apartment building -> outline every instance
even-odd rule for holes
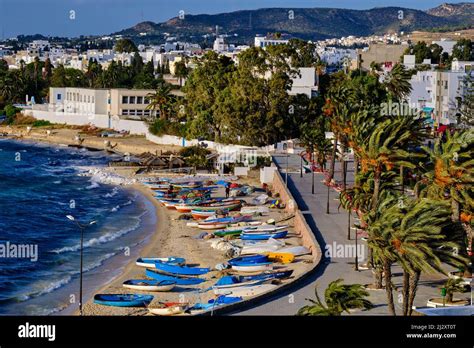
[[[288,40],[276,39],[259,36],[256,36],[254,40],[254,46],[257,47],[265,48],[269,46],[271,46],[283,44],[286,44],[290,41]]]
[[[420,71],[411,78],[412,91],[409,97],[409,104],[419,110],[423,110],[435,126],[452,124],[456,123],[456,111],[458,104],[457,98],[461,97],[467,93],[464,89],[463,81],[467,73],[464,71]]]
[[[115,89],[67,88],[50,88],[49,99],[49,109],[58,112],[63,112],[75,114],[90,115],[107,115],[130,119],[142,119],[157,115],[155,111],[147,109],[149,102],[146,96],[155,91],[151,90]]]

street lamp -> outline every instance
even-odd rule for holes
[[[314,175],[314,169],[315,171],[314,164],[314,149],[312,145],[311,148],[311,155],[310,157],[311,161],[310,166],[312,174],[312,194],[316,193],[315,192],[314,183],[315,176]]]
[[[80,281],[79,302],[79,309],[81,317],[83,315],[82,304],[83,282],[83,249],[84,231],[86,227],[95,224],[96,222],[95,220],[91,221],[87,224],[82,224],[77,221],[74,216],[70,215],[66,215],[66,216],[69,220],[74,222],[79,228],[81,232],[80,251]]]
[[[355,232],[355,264],[355,271],[359,271],[358,262],[358,237],[357,233],[358,231],[356,227]]]

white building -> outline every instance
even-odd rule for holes
[[[259,47],[264,48],[270,46],[278,45],[283,44],[287,44],[288,42],[288,40],[276,39],[271,39],[266,37],[256,36],[254,42],[255,47]]]
[[[291,95],[304,94],[311,98],[317,95],[318,91],[318,83],[317,78],[316,71],[314,67],[309,67],[305,68],[299,68],[299,76],[291,78],[293,83],[291,90],[287,93]]]
[[[228,51],[229,47],[230,46],[225,43],[224,37],[221,36],[216,38],[213,45],[213,49],[214,51],[219,53]]]
[[[458,103],[457,98],[463,96],[466,92],[463,86],[463,81],[466,76],[466,72],[462,71],[419,71],[416,75],[412,76],[411,81],[412,91],[409,97],[409,104],[419,110],[423,110],[427,116],[435,126],[441,125],[456,124],[456,108]]]

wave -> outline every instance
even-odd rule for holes
[[[107,193],[102,197],[107,198],[111,198],[118,194],[119,190],[119,188],[118,187],[114,187],[110,193]]]
[[[91,190],[89,189],[93,189],[95,188],[100,187],[99,183],[95,181],[92,181],[91,185],[87,186],[86,189]]]
[[[84,249],[92,246],[104,244],[114,240],[136,229],[140,226],[141,221],[140,217],[144,215],[142,213],[138,219],[137,223],[130,227],[116,232],[111,232],[107,233],[100,237],[93,238],[84,243]],[[67,252],[74,252],[80,250],[80,243],[73,246],[64,247],[59,249],[52,250],[53,253],[60,254]]]

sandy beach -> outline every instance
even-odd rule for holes
[[[199,302],[205,302],[216,297],[211,290],[199,294],[198,290],[209,289],[223,275],[229,274],[229,270],[219,271],[215,270],[216,265],[226,262],[229,258],[224,255],[224,251],[213,249],[210,244],[216,239],[196,239],[204,231],[194,227],[188,227],[187,223],[194,220],[178,219],[181,214],[174,210],[169,210],[162,206],[154,196],[153,191],[144,185],[138,183],[126,186],[130,189],[138,190],[151,204],[155,211],[157,218],[157,222],[152,231],[147,231],[147,235],[151,235],[139,253],[141,257],[167,257],[171,256],[184,257],[188,266],[210,267],[212,271],[202,277],[207,280],[197,286],[178,286],[169,292],[157,292],[147,293],[124,288],[121,283],[130,279],[145,279],[145,269],[135,265],[136,258],[131,257],[119,275],[109,280],[95,291],[89,290],[90,296],[84,298],[84,315],[150,315],[145,308],[128,308],[104,306],[93,303],[93,294],[104,293],[111,293],[118,294],[131,293],[150,294],[155,296],[152,304],[160,302],[188,302],[192,304]],[[25,127],[0,127],[0,132],[8,130],[9,134],[21,135],[16,139],[21,140],[44,142],[57,145],[77,145],[75,138],[80,130],[65,128],[55,128],[50,135],[46,135],[46,129],[34,129],[27,134]],[[152,144],[143,137],[132,136],[118,139],[110,139],[114,146],[114,150],[124,153],[137,154],[145,152],[159,153],[166,151],[178,151],[179,147]],[[301,245],[301,238],[292,231],[293,218],[282,210],[272,208],[269,213],[255,217],[255,220],[265,221],[273,218],[276,222],[284,220],[290,226],[288,237],[284,240],[288,246]],[[280,285],[285,285],[306,273],[312,266],[312,255],[304,255],[296,258],[294,262],[288,265],[275,264],[274,270],[292,269],[293,273],[292,277],[282,281]],[[133,168],[110,167],[103,170],[130,180],[139,182],[142,175],[136,175]],[[81,135],[84,140],[82,145],[94,149],[104,149],[103,145],[104,139],[96,136],[85,136]],[[259,187],[258,174],[237,180],[238,183]],[[249,201],[262,192],[255,192],[248,196],[237,198]],[[225,197],[224,189],[220,188],[212,197]],[[79,314],[77,309],[74,313]]]

